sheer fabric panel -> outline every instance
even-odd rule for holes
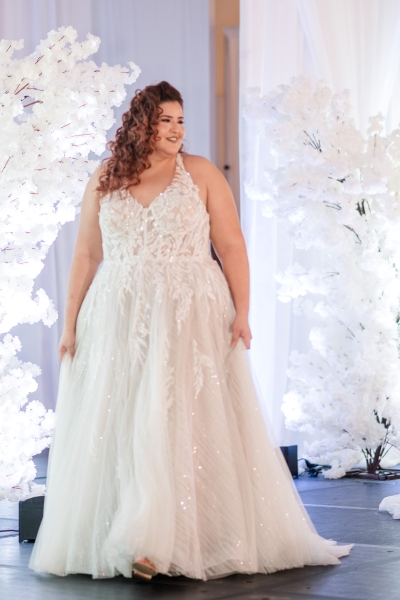
[[[400,56],[400,3],[396,0],[295,0],[301,26],[309,46],[316,77],[325,79],[336,90],[349,89],[357,123],[363,130],[366,126],[369,116],[382,112],[385,116],[389,109],[393,96],[394,87],[399,74]],[[395,124],[400,120],[400,108],[397,108],[397,114],[392,114]]]

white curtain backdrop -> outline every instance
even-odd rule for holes
[[[364,130],[369,116],[381,112],[387,116],[386,124],[389,131],[400,122],[400,0],[278,0],[241,0],[240,80],[241,106],[246,103],[246,89],[259,86],[264,94],[279,85],[288,83],[293,76],[304,73],[314,80],[325,79],[335,91],[350,89],[356,122]],[[291,305],[277,302],[274,275],[294,262],[308,265],[317,263],[319,257],[313,252],[300,252],[293,248],[282,224],[262,216],[259,203],[247,199],[242,185],[248,177],[261,182],[263,167],[273,160],[265,151],[265,146],[250,124],[240,118],[241,196],[241,218],[249,253],[252,280],[251,295],[251,321],[253,336],[251,355],[257,379],[276,434],[281,444],[301,442],[302,437],[285,429],[281,410],[282,398],[287,388],[287,373],[289,353],[295,349],[302,351],[307,350],[310,324],[291,314]]]
[[[185,102],[186,146],[189,152],[210,157],[210,76],[209,11],[208,0],[0,0],[0,39],[25,39],[25,48],[14,56],[30,53],[41,39],[45,38],[49,30],[71,25],[77,30],[80,39],[84,39],[89,31],[102,39],[99,53],[93,57],[97,63],[105,62],[111,65],[133,61],[141,67],[142,73],[134,86],[128,87],[128,97],[123,107],[116,110],[117,122],[128,106],[130,97],[136,89],[161,80],[167,80],[181,91]],[[58,383],[59,364],[57,354],[58,342],[62,329],[67,280],[77,229],[77,220],[64,226],[49,253],[43,270],[36,282],[36,289],[42,287],[53,301],[59,313],[59,320],[49,329],[41,324],[17,326],[11,333],[18,335],[22,343],[21,359],[39,364],[43,374],[38,378],[39,390],[31,396],[43,402],[47,408],[54,408]]]

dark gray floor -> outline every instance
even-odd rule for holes
[[[357,480],[345,480],[329,481],[301,476],[296,485],[319,533],[325,537],[334,539],[341,543],[356,543],[349,557],[342,559],[342,564],[334,567],[309,567],[276,573],[272,575],[236,576],[205,582],[190,581],[184,578],[171,578],[158,576],[150,583],[142,583],[120,577],[110,580],[93,580],[87,576],[69,576],[65,578],[35,574],[28,570],[27,566],[32,548],[32,544],[20,544],[13,533],[0,534],[0,600],[66,600],[74,599],[121,600],[163,599],[192,600],[204,599],[305,600],[400,600],[400,521],[395,521],[386,513],[378,513],[379,501],[385,496],[400,493],[400,482],[368,482]],[[18,529],[17,505],[3,500],[0,504],[0,529]],[[43,476],[45,471],[45,461],[39,464],[39,476]]]

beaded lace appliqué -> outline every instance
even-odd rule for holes
[[[149,302],[162,301],[166,293],[174,302],[177,328],[179,333],[182,323],[187,317],[191,305],[196,274],[194,263],[201,263],[204,268],[210,268],[211,262],[209,252],[209,216],[199,194],[198,188],[184,168],[182,156],[178,154],[175,174],[172,183],[146,209],[126,191],[106,196],[101,202],[100,221],[103,241],[104,263],[103,268],[119,269],[119,306],[123,312],[127,302],[135,302],[133,336],[131,342],[134,353],[140,359],[144,357],[149,333],[151,308]],[[209,298],[213,298],[212,288],[205,283],[200,292]]]
[[[212,369],[214,365],[211,359],[207,356],[200,353],[198,347],[197,341],[193,339],[193,354],[194,376],[194,385],[195,397],[196,399],[201,390],[203,386],[204,382],[204,375],[203,371],[204,367],[208,367]]]

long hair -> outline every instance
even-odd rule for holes
[[[165,80],[155,85],[150,85],[141,90],[137,90],[131,101],[129,110],[123,114],[121,127],[117,130],[115,139],[107,144],[107,148],[111,151],[111,157],[105,159],[103,172],[100,176],[97,191],[104,195],[123,188],[140,183],[140,176],[143,171],[150,167],[150,156],[154,149],[154,145],[157,138],[157,127],[162,110],[159,105],[165,102],[178,102],[183,108],[183,100],[181,94]]]

